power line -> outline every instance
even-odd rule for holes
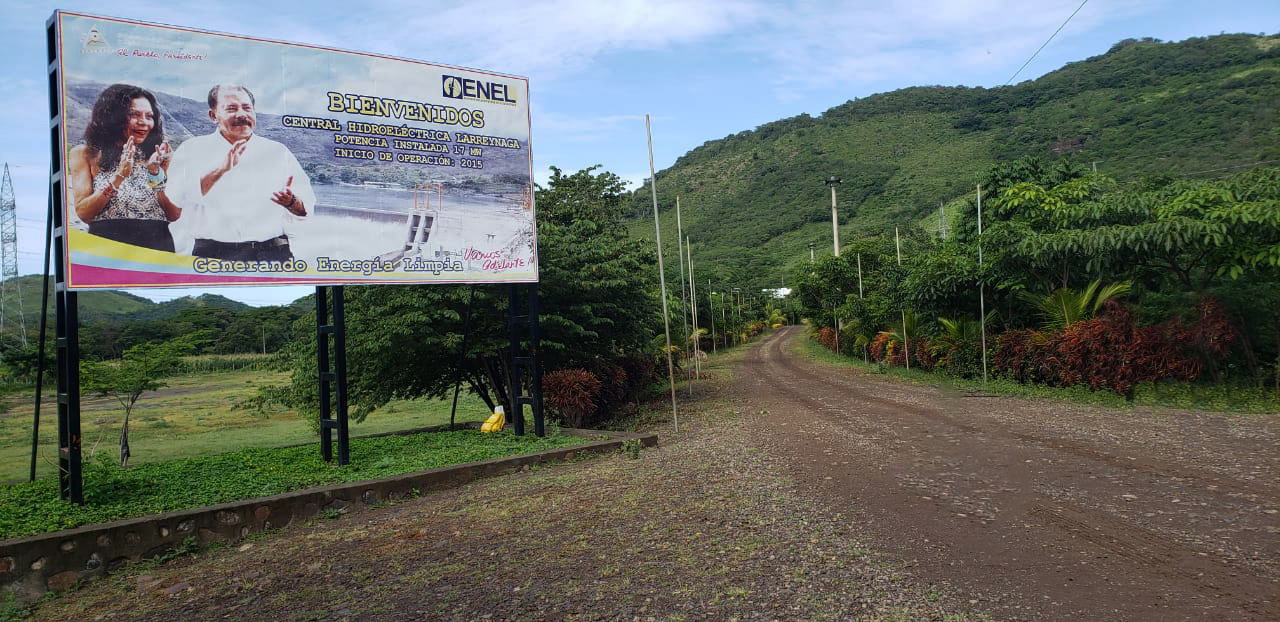
[[[1084,0],[1080,5],[1037,50],[1002,86],[1007,86],[1021,73],[1056,36],[1087,3],[1089,0]]]
[[[1272,160],[1268,160],[1256,162],[1203,170],[1181,173],[1186,176],[1195,175],[1206,173],[1232,170],[1258,167],[1265,164],[1280,163],[1280,159],[1274,159]]]

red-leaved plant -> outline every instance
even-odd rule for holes
[[[602,382],[591,372],[581,369],[565,369],[547,373],[542,377],[543,398],[544,404],[553,416],[559,419],[562,425],[573,428],[582,427],[596,411]]]
[[[885,360],[887,351],[887,347],[892,338],[888,333],[881,332],[874,337],[870,345],[870,355],[873,361],[880,362]]]
[[[1235,333],[1225,315],[1213,300],[1204,297],[1198,304],[1196,319],[1190,325],[1177,318],[1146,327],[1134,327],[1132,313],[1115,301],[1108,301],[1101,316],[1071,324],[1060,333],[1052,336],[1033,330],[1009,331],[999,337],[993,368],[1020,382],[1037,382],[1058,386],[1086,384],[1093,390],[1110,389],[1131,399],[1137,383],[1167,380],[1187,382],[1197,378],[1206,360],[1215,360],[1226,355]]]
[[[833,352],[836,351],[836,331],[830,327],[824,327],[818,331],[817,338],[822,345]]]

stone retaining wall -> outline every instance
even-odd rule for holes
[[[327,511],[353,512],[418,494],[452,488],[480,478],[516,472],[530,465],[571,460],[578,454],[607,452],[619,448],[625,440],[637,439],[647,446],[657,446],[657,435],[564,429],[562,433],[591,437],[608,437],[588,444],[435,469],[374,480],[315,488],[267,497],[59,531],[46,534],[0,541],[0,590],[12,591],[20,601],[29,601],[50,590],[65,590],[81,580],[96,579],[132,561],[141,561],[179,549],[191,537],[201,546],[219,542],[232,542],[261,531],[299,523]]]

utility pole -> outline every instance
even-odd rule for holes
[[[901,309],[902,317],[902,325],[903,329],[902,334],[904,342],[904,358],[906,369],[910,371],[910,354],[908,330],[905,315],[905,306]],[[895,241],[898,267],[901,267],[902,263],[899,233],[897,227],[895,227]]]
[[[672,407],[674,429],[678,434],[678,414],[671,347],[669,320],[661,241],[656,184],[656,174],[654,165],[649,115],[645,114],[650,172],[651,192],[655,225],[655,233],[657,248],[658,269],[660,280],[660,294],[662,302],[664,323],[664,331],[669,373],[669,384]]]
[[[684,338],[683,351],[688,359],[689,343],[688,304],[686,299],[684,237],[682,231],[680,197],[677,196],[676,205],[677,227],[677,247],[680,269],[681,304],[682,323]],[[692,386],[689,387],[690,393],[692,392]]]
[[[709,306],[709,314],[711,322],[711,331],[713,350],[713,355],[717,350],[717,338],[714,321],[714,297],[715,293],[711,288],[711,282],[709,278],[707,285]]]
[[[741,327],[741,290],[737,287],[733,288],[735,305],[736,320],[734,333],[735,345],[739,343]]]
[[[838,258],[840,255],[840,247],[838,233],[838,214],[837,210],[836,185],[841,184],[841,179],[833,176],[823,181],[831,190],[831,201],[833,233],[834,256]],[[842,321],[836,314],[835,308],[833,308],[833,316],[835,316],[836,342],[836,353],[839,354],[840,348],[840,338],[842,331]]]
[[[863,287],[862,270],[860,253],[856,254],[857,262],[857,267],[859,290],[859,298],[862,299],[863,297]]]
[[[700,340],[698,333],[697,311],[696,282],[694,275],[694,268],[691,253],[691,241],[686,237],[685,246],[688,261],[692,325],[693,331],[692,337],[693,343],[690,350],[693,361],[693,371],[696,378],[700,379],[700,362],[697,357],[699,352]],[[690,393],[692,396],[692,381],[690,384]]]
[[[985,317],[985,285],[980,279],[980,314],[979,321],[980,325],[983,369],[983,384],[985,385],[987,381],[988,370],[986,336]],[[983,264],[982,239],[982,197],[980,183],[977,187],[977,211],[979,270],[981,275]]]
[[[835,186],[841,183],[841,179],[833,176],[823,181],[831,190],[831,203],[832,215],[834,256],[840,257],[840,248],[838,230],[838,218],[836,192]]]

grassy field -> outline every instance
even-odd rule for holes
[[[251,395],[259,385],[285,381],[284,373],[244,370],[173,377],[162,391],[144,394],[135,407],[130,426],[131,465],[194,456],[213,455],[244,448],[278,446],[316,441],[318,437],[296,412],[281,410],[263,415],[233,408],[236,403]],[[8,411],[0,415],[0,482],[26,480],[29,474],[34,393],[28,392],[5,398]],[[451,401],[440,400],[395,401],[369,415],[363,423],[351,423],[351,434],[358,435],[416,428],[448,423]],[[118,452],[119,434],[124,411],[115,400],[86,396],[82,401],[82,434],[86,460],[99,450]],[[37,477],[56,474],[57,410],[52,398],[55,388],[47,386],[41,410],[40,439],[37,455]],[[480,421],[490,415],[482,401],[464,392],[459,398],[457,422]]]
[[[516,437],[510,428],[489,435],[472,428],[455,430],[352,439],[350,466],[324,462],[313,446],[282,448],[244,448],[214,455],[146,463],[123,469],[105,452],[87,463],[83,505],[59,500],[54,477],[0,487],[0,540],[79,526],[272,495],[329,484],[368,480],[447,466],[583,444],[591,439],[561,434],[554,430],[543,439],[530,434]]]

